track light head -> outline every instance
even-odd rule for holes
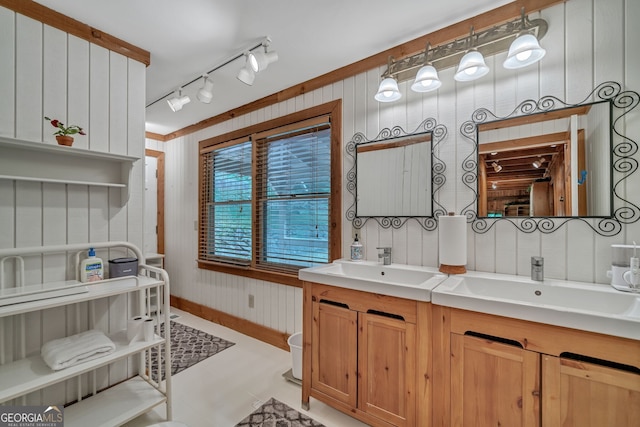
[[[258,49],[255,51],[250,51],[247,55],[247,61],[250,67],[254,73],[258,73],[266,69],[268,65],[277,61],[278,60],[278,56],[277,52],[273,51],[267,51],[268,47],[268,43],[266,41],[263,45],[264,50],[262,52]]]
[[[213,92],[212,94],[213,86],[213,82],[206,74],[203,76],[204,80],[204,84],[202,88],[198,91],[197,95],[197,99],[201,102],[206,104],[210,103],[213,97]]]
[[[531,164],[537,169],[541,167],[542,165],[546,160],[544,157],[540,157]]]
[[[250,53],[246,53],[245,56],[246,60],[245,64],[239,71],[237,77],[240,81],[250,86],[252,85],[255,79],[255,72],[254,72],[250,62]]]
[[[177,94],[173,97],[167,100],[168,103],[172,111],[175,112],[180,111],[184,105],[185,105],[191,101],[188,95],[182,96],[181,88],[177,92]]]

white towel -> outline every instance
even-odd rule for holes
[[[105,356],[115,350],[115,344],[102,332],[98,330],[90,330],[78,334],[50,341],[44,344],[41,350],[42,359],[54,370],[59,370],[101,357]]]

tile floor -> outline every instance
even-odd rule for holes
[[[301,387],[283,379],[282,374],[291,368],[292,362],[290,353],[217,324],[213,323],[179,310],[172,308],[172,313],[181,316],[174,320],[233,342],[235,345],[173,376],[173,419],[184,423],[191,427],[233,427],[264,402],[273,397],[302,412],[328,427],[362,427],[366,425],[312,398],[310,411],[301,410]],[[163,421],[166,407],[162,405],[154,410],[127,423],[125,427],[141,427]]]

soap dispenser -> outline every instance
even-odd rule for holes
[[[352,261],[359,261],[363,260],[363,245],[359,242],[357,233],[352,244],[351,243],[350,252],[350,256]]]
[[[103,261],[99,258],[97,258],[95,252],[94,248],[90,248],[88,252],[88,258],[82,260],[80,267],[80,278],[81,282],[92,282],[96,281],[103,280],[104,276],[103,270],[104,272]]]

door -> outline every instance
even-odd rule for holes
[[[312,345],[312,388],[352,407],[356,407],[357,395],[357,312],[351,310],[343,304],[338,305],[328,302],[313,302]]]
[[[145,151],[145,182],[144,205],[144,240],[143,251],[145,254],[154,253],[164,254],[164,157],[165,153],[160,151],[147,149]]]
[[[640,374],[596,364],[544,355],[542,363],[543,385],[543,427],[600,427],[604,426],[627,427],[638,426],[640,422]]]
[[[416,397],[415,382],[416,362],[415,357],[416,325],[397,318],[392,318],[381,314],[359,313],[358,360],[359,384],[359,409],[397,426],[415,426]]]
[[[530,426],[540,426],[540,402],[539,398],[540,382],[539,354],[525,350],[520,347],[486,339],[455,334],[451,334],[451,426],[503,426],[507,427]]]

